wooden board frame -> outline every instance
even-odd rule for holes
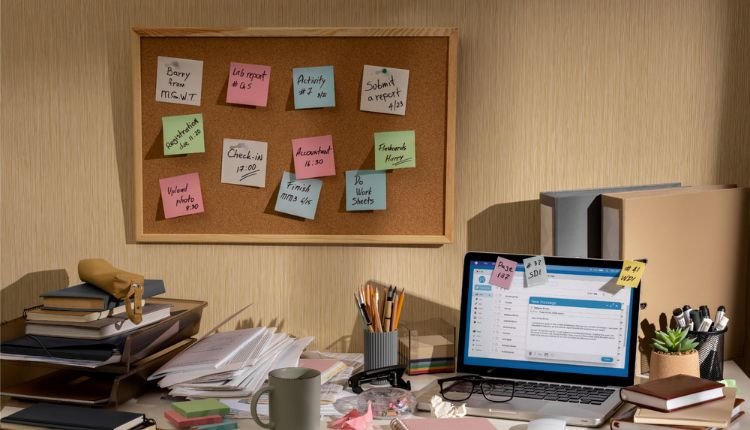
[[[133,103],[135,217],[136,241],[146,243],[263,243],[318,244],[411,245],[440,245],[452,242],[454,233],[454,207],[456,106],[458,30],[454,28],[241,28],[225,29],[203,28],[132,28],[132,57]],[[169,37],[226,38],[286,38],[290,37],[331,38],[341,37],[354,38],[378,38],[419,37],[446,38],[448,47],[445,117],[445,159],[443,175],[444,196],[443,209],[443,233],[425,235],[417,234],[265,234],[169,233],[155,233],[144,231],[144,164],[142,111],[142,86],[141,43],[144,38],[165,38]]]

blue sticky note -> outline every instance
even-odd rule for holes
[[[353,211],[386,210],[386,176],[385,172],[372,170],[354,170],[346,172],[346,211]]]
[[[294,173],[286,172],[286,170],[283,174],[275,207],[275,211],[289,214],[308,219],[314,219],[323,182],[319,179],[296,179]]]
[[[335,107],[334,74],[334,70],[333,66],[321,66],[319,67],[294,68],[292,74],[294,94],[295,109],[305,109],[314,108]]]

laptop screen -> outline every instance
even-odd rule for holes
[[[498,254],[469,253],[465,262],[459,364],[464,370],[491,369],[496,376],[521,377],[556,374],[600,376],[610,384],[615,379],[625,378],[632,381],[635,344],[634,331],[637,320],[638,290],[623,288],[615,285],[623,263],[616,261],[551,257],[545,257],[548,279],[543,285],[526,287],[523,264],[518,264],[508,289],[488,284]],[[506,258],[519,262],[529,256],[501,254]]]

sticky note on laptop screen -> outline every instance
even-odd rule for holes
[[[334,70],[333,66],[316,67],[294,68],[292,73],[294,94],[295,109],[323,108],[328,107],[335,107],[335,99]]]
[[[335,166],[333,142],[331,135],[294,139],[292,140],[292,144],[295,172],[296,179],[305,179],[335,175]]]
[[[204,212],[200,182],[198,173],[191,173],[189,174],[165,178],[159,180],[164,213],[166,219],[195,214]]]
[[[230,62],[226,102],[233,104],[238,104],[265,107],[267,104],[271,70],[270,66],[251,64],[238,63]]]
[[[630,260],[625,260],[623,263],[623,267],[616,283],[618,285],[625,287],[637,288],[645,271],[646,264],[642,262]]]
[[[415,143],[415,132],[412,130],[408,131],[402,131],[380,132],[374,134],[375,169],[378,170],[386,170],[416,167]]]
[[[229,407],[216,399],[208,398],[210,399],[205,399],[189,401],[177,402],[172,403],[171,407],[185,417],[190,418],[212,415],[225,415],[229,413]]]
[[[409,79],[409,70],[380,66],[365,65],[363,71],[360,105],[360,110],[365,111],[405,116],[408,85]]]
[[[489,283],[492,285],[505,289],[509,289],[512,283],[517,264],[516,262],[499,256],[496,261],[495,266],[491,275]]]
[[[322,186],[322,181],[318,179],[307,179],[297,180],[294,173],[284,172],[281,181],[275,207],[275,211],[292,215],[308,219],[314,219]]]
[[[202,76],[203,62],[198,60],[158,56],[157,61],[156,94],[156,101],[161,102],[199,106],[201,105]]]
[[[267,159],[267,143],[259,141],[235,139],[225,138],[223,144],[221,180],[222,183],[257,187],[265,187]]]
[[[537,286],[546,284],[548,278],[545,259],[542,255],[527,258],[523,260],[525,286],[530,287]]]
[[[163,148],[165,156],[205,152],[204,140],[203,119],[202,114],[189,114],[191,115],[168,116],[162,117],[163,133]]]

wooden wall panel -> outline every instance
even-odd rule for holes
[[[748,90],[750,5],[741,1],[450,1],[346,0],[214,1],[160,1],[6,0],[2,1],[1,102],[2,113],[0,261],[3,321],[20,314],[41,292],[77,281],[76,264],[80,258],[99,256],[130,270],[165,279],[169,295],[209,300],[204,330],[247,302],[255,303],[236,325],[276,324],[296,335],[316,335],[314,347],[361,350],[361,332],[351,298],[353,288],[371,278],[399,285],[410,293],[404,316],[415,318],[442,316],[455,321],[458,312],[462,255],[468,250],[538,251],[538,191],[676,180],[691,184],[731,181],[750,186],[750,95]],[[135,244],[133,239],[132,154],[129,29],[133,26],[151,27],[166,26],[457,26],[460,30],[457,129],[455,243],[441,247],[376,247]]]

